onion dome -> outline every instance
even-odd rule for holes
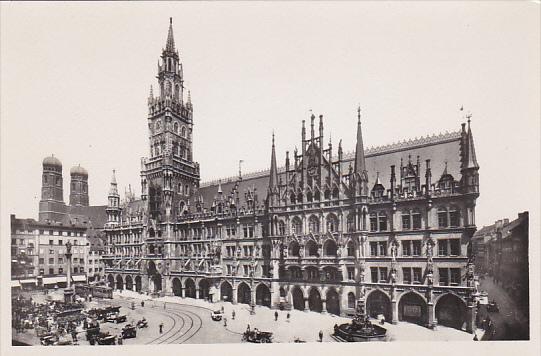
[[[88,171],[79,165],[76,166],[72,167],[70,171],[70,175],[77,175],[84,176],[88,176]]]
[[[44,158],[43,162],[43,166],[54,166],[62,168],[62,164],[60,160],[52,155],[45,158]]]

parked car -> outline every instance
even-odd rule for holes
[[[111,314],[105,318],[105,321],[108,322],[119,323],[128,321],[127,320],[127,316],[122,314]]]
[[[211,316],[212,320],[217,321],[221,321],[223,317],[223,312],[222,314],[221,310],[216,310],[212,312],[211,311]]]
[[[263,332],[256,330],[252,331],[246,331],[243,335],[242,341],[245,341],[253,343],[271,343],[272,341],[273,334],[270,332]]]
[[[122,338],[124,339],[131,338],[135,338],[136,336],[136,328],[130,324],[128,324],[124,326],[122,330]]]

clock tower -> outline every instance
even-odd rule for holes
[[[183,71],[178,51],[175,47],[172,24],[171,18],[166,44],[158,64],[158,75],[159,93],[155,96],[151,85],[148,101],[149,158],[142,158],[141,165],[141,176],[142,198],[148,201],[148,207],[149,217],[157,222],[171,222],[178,215],[183,213],[187,206],[188,199],[199,185],[199,164],[193,161],[192,145],[193,121],[193,108],[189,91],[185,102],[184,97],[184,86]]]

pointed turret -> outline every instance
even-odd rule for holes
[[[354,169],[355,173],[361,174],[366,171],[366,168],[364,152],[364,148],[362,136],[360,107],[358,107],[358,115],[357,136],[355,156],[355,165]]]
[[[471,115],[466,116],[468,117],[468,123],[467,140],[465,168],[468,169],[478,169],[479,167],[478,163],[477,162],[474,144],[473,137],[470,125],[471,121]]]
[[[115,171],[114,169],[110,185],[110,188],[108,196],[108,206],[106,207],[107,221],[108,224],[118,224],[120,221],[120,215],[121,211],[120,202],[120,196],[118,192],[117,182],[116,180]]]
[[[275,146],[275,137],[273,132],[272,137],[272,144],[271,159],[270,172],[269,185],[269,189],[273,190],[273,191],[277,188],[278,182],[278,176],[276,159]]]
[[[166,51],[173,52],[175,52],[175,46],[173,34],[172,21],[172,16],[170,19],[170,23],[166,45]]]

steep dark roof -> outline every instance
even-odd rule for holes
[[[420,176],[424,177],[425,168],[424,160],[431,159],[432,181],[438,180],[445,170],[445,162],[447,162],[447,172],[456,180],[460,180],[460,149],[461,131],[448,133],[418,138],[387,145],[365,149],[366,168],[368,172],[369,186],[373,185],[376,181],[378,171],[381,183],[386,189],[390,189],[390,165],[396,165],[399,171],[401,158],[407,165],[410,154],[412,162],[416,162],[419,155],[421,162]],[[244,175],[239,183],[239,195],[242,206],[244,201],[244,191],[256,187],[260,204],[266,198],[269,179],[269,170],[258,171]],[[234,176],[208,182],[201,183],[199,191],[203,197],[205,207],[209,207],[218,191],[218,186],[221,181],[223,193],[227,197],[238,181],[238,177]],[[355,160],[355,151],[344,154],[342,166],[343,174],[347,173],[350,165],[354,166]],[[281,166],[278,170],[280,179],[285,183],[284,172],[285,168]],[[397,179],[401,179],[398,174]]]
[[[95,229],[102,229],[107,221],[107,216],[105,211],[106,205],[100,206],[68,206],[68,213],[71,218],[76,218],[80,221],[86,221],[89,225]]]

